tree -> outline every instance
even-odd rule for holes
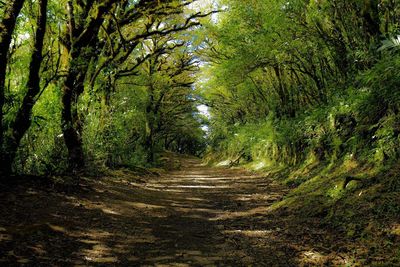
[[[112,1],[108,0],[82,1],[76,0],[48,1],[27,2],[23,9],[21,1],[10,1],[5,6],[3,15],[7,25],[13,24],[15,31],[9,27],[3,33],[9,36],[8,45],[2,55],[8,55],[8,60],[2,65],[4,69],[1,128],[2,167],[5,172],[28,170],[35,168],[34,173],[39,170],[46,172],[57,168],[52,161],[62,162],[67,157],[68,170],[78,174],[85,166],[85,157],[88,153],[85,146],[85,129],[94,125],[86,125],[87,113],[101,106],[101,117],[108,118],[108,110],[112,111],[111,103],[121,81],[143,74],[141,66],[160,55],[172,54],[172,50],[183,45],[179,39],[171,36],[200,26],[200,19],[208,16],[214,12],[207,12],[191,9],[191,5],[198,0],[131,1],[127,0]],[[173,88],[170,95],[164,92],[169,97],[183,88],[185,92],[176,97],[184,106],[190,102],[191,109],[182,107],[181,112],[191,112],[195,104],[189,95],[191,88],[191,82],[184,83],[167,81],[168,73],[163,70],[165,75],[162,79],[166,88]],[[146,45],[150,40],[166,40],[165,45],[153,51],[147,49]],[[153,127],[157,138],[163,138],[164,124],[158,120]],[[160,107],[154,104],[150,113],[159,114]],[[162,142],[155,140],[156,146],[162,146]],[[18,24],[16,19],[21,10],[22,11]],[[54,124],[55,120],[61,121],[58,127]],[[6,20],[11,18],[15,21],[11,24]],[[65,146],[60,142],[60,138],[64,139]],[[109,123],[102,129],[108,129]],[[60,171],[66,166],[62,164]],[[164,102],[165,97],[158,101]],[[30,72],[24,72],[25,67]],[[5,16],[14,12],[12,16]],[[189,54],[189,51],[180,52]],[[175,139],[170,133],[171,139]]]
[[[1,160],[3,161],[4,154],[3,149],[4,130],[3,123],[3,109],[5,98],[5,82],[7,66],[7,57],[9,49],[10,44],[12,39],[12,34],[14,30],[16,23],[18,15],[19,14],[24,2],[23,0],[10,0],[7,4],[0,22],[0,148],[2,155]],[[4,171],[0,167],[0,173],[6,171],[7,171],[7,167]]]
[[[209,14],[196,13],[186,17],[182,17],[183,8],[194,1],[166,1],[156,2],[140,1],[132,5],[125,1],[118,2],[112,1],[104,1],[98,4],[90,2],[85,5],[81,3],[79,10],[75,10],[71,0],[69,4],[69,20],[64,41],[69,54],[68,59],[67,76],[64,83],[62,101],[63,105],[62,118],[62,126],[64,139],[68,149],[70,170],[80,171],[84,166],[84,156],[82,144],[82,137],[83,121],[79,116],[78,106],[80,94],[84,93],[86,76],[92,76],[92,81],[96,78],[99,71],[109,63],[120,64],[124,62],[129,58],[136,47],[145,39],[152,36],[163,35],[188,29],[200,23],[196,20]],[[99,67],[92,75],[88,74],[90,64],[97,55],[99,47],[99,35],[101,27],[103,27],[110,43],[104,47],[112,50],[104,52],[107,57]],[[132,27],[136,23],[142,23],[147,21],[142,27],[132,33],[131,31],[125,32],[126,28]],[[110,36],[117,35],[119,42],[116,47]],[[178,20],[167,21],[171,17],[177,17]],[[143,61],[139,59],[134,66],[135,67]],[[83,18],[79,22],[74,18]],[[165,19],[165,23],[161,24],[161,19]],[[104,23],[108,24],[105,28]],[[112,12],[116,12],[117,16]]]
[[[38,5],[37,26],[35,34],[35,38],[29,68],[29,77],[26,85],[27,91],[24,97],[21,105],[14,120],[11,124],[9,133],[6,137],[4,146],[5,146],[3,154],[2,168],[5,173],[11,173],[12,165],[18,148],[21,140],[24,135],[29,128],[32,122],[32,110],[36,101],[36,97],[40,92],[40,78],[39,76],[43,57],[42,53],[44,40],[46,30],[47,10],[48,0],[39,0]]]
[[[354,93],[349,88],[361,86],[354,77],[366,72],[383,59],[377,49],[380,45],[380,37],[396,35],[399,28],[396,22],[398,6],[391,1],[378,1],[372,0],[350,1],[341,0],[329,1],[306,1],[302,0],[286,1],[249,1],[227,0],[222,2],[227,8],[227,12],[220,15],[217,21],[211,23],[204,29],[207,41],[201,55],[207,63],[203,72],[205,77],[200,89],[205,103],[209,105],[212,116],[210,127],[213,147],[218,151],[230,149],[234,150],[234,142],[242,143],[247,138],[258,141],[273,149],[270,154],[276,154],[274,160],[301,158],[304,149],[310,145],[318,158],[323,159],[329,154],[333,155],[344,152],[345,145],[339,146],[340,141],[345,143],[348,136],[342,137],[330,123],[322,124],[323,118],[331,107],[334,121],[341,121],[344,115],[353,131],[357,114],[361,111],[353,111],[345,115],[336,113],[343,109],[340,105],[333,107],[335,101],[346,102],[341,96]],[[254,138],[241,131],[253,125],[264,125],[269,138]],[[375,118],[381,118],[386,107],[380,108]],[[247,153],[250,153],[249,145],[246,145]],[[317,141],[316,136],[323,136]]]

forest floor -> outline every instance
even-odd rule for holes
[[[0,266],[176,266],[308,266],[335,265],[350,266],[355,264],[354,254],[360,244],[352,242],[322,223],[319,218],[295,215],[283,210],[278,211],[271,208],[272,204],[282,199],[289,189],[260,174],[253,174],[240,169],[214,168],[203,166],[197,158],[180,158],[180,170],[166,171],[158,176],[139,177],[128,171],[118,171],[108,177],[96,179],[84,179],[79,190],[64,190],[55,186],[44,186],[37,183],[28,182],[12,186],[0,185]]]

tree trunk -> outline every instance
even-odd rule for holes
[[[154,146],[154,140],[153,131],[151,130],[149,135],[147,136],[146,137],[145,146],[147,150],[147,163],[153,163],[155,159]]]
[[[0,145],[1,157],[0,159],[2,162],[0,169],[0,173],[7,173],[12,171],[6,167],[8,164],[4,154],[3,147],[4,140],[3,113],[3,109],[5,97],[5,82],[7,66],[7,58],[8,52],[16,22],[17,17],[23,5],[24,0],[12,0],[7,3],[2,20],[0,23]]]
[[[84,158],[82,138],[82,132],[83,126],[79,117],[78,104],[79,97],[84,91],[84,83],[91,59],[95,55],[96,45],[98,40],[97,38],[100,28],[104,21],[104,14],[110,10],[115,1],[111,0],[106,0],[98,4],[92,1],[88,1],[86,8],[88,12],[81,14],[75,12],[72,1],[68,1],[69,20],[65,40],[70,40],[67,43],[67,48],[69,52],[68,67],[68,73],[63,85],[62,96],[62,104],[61,125],[65,143],[68,150],[68,159],[69,171],[76,173],[82,172],[85,164]],[[78,24],[75,18],[79,15],[87,16],[85,22]],[[91,16],[89,10],[95,10]]]
[[[147,126],[148,132],[146,132],[145,140],[144,145],[147,151],[147,162],[149,163],[153,163],[154,161],[154,131],[155,133],[154,119],[155,113],[154,115],[153,104],[154,100],[152,94],[153,96],[153,89],[151,84],[150,87],[150,97],[149,102],[146,108]]]
[[[40,69],[43,57],[42,54],[43,44],[46,30],[47,16],[47,8],[48,0],[39,0],[39,10],[37,20],[37,27],[35,35],[35,39],[29,69],[29,76],[27,84],[27,92],[24,98],[21,106],[18,111],[14,121],[11,124],[11,131],[10,136],[5,136],[5,147],[3,164],[6,172],[11,172],[12,164],[21,140],[31,125],[32,110],[36,101],[35,97],[39,94],[40,90],[40,76],[39,78]]]
[[[84,166],[84,160],[83,147],[81,133],[81,126],[79,122],[78,113],[77,103],[80,95],[83,91],[83,84],[78,85],[76,82],[80,82],[76,80],[78,79],[77,74],[73,69],[77,67],[74,66],[69,66],[70,71],[65,81],[63,86],[62,105],[61,124],[65,143],[67,147],[68,152],[69,166],[69,170],[73,172],[79,172],[83,170]],[[77,61],[71,60],[71,63]]]

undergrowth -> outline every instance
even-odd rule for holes
[[[400,107],[400,55],[393,55],[384,58],[368,71],[361,72],[356,80],[343,89],[337,89],[328,103],[305,111],[293,118],[278,118],[273,113],[263,121],[238,124],[230,127],[225,138],[219,138],[216,146],[210,149],[206,159],[211,165],[223,161],[231,163],[235,160],[247,168],[263,172],[280,181],[292,189],[284,199],[273,206],[275,210],[288,211],[294,215],[306,218],[313,217],[319,218],[327,225],[336,229],[341,236],[365,243],[366,251],[360,252],[366,254],[366,265],[376,265],[379,261],[374,260],[374,255],[385,254],[392,260],[391,264],[400,264],[400,252],[396,246],[400,239],[400,168],[399,159]]]

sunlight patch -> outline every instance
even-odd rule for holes
[[[226,234],[236,234],[243,235],[249,237],[264,237],[268,235],[272,235],[270,234],[274,232],[275,231],[269,230],[242,230],[238,229],[240,230],[228,230],[223,232]]]
[[[165,208],[164,206],[154,205],[145,203],[135,202],[125,202],[130,206],[132,206],[139,209],[161,209]]]
[[[323,263],[325,259],[325,256],[318,252],[317,251],[309,250],[310,251],[306,251],[301,254],[301,258],[302,262],[309,264],[314,264]]]
[[[215,166],[221,167],[228,166],[232,163],[231,162],[230,160],[226,160],[224,161],[220,162]]]
[[[118,258],[111,255],[111,249],[105,245],[101,244],[95,244],[91,249],[87,249],[83,250],[84,258],[87,261],[99,263],[114,263],[118,261]]]
[[[239,201],[276,201],[280,199],[282,195],[278,194],[261,194],[257,193],[255,194],[247,194],[241,195],[236,199]]]
[[[102,211],[107,214],[117,215],[121,215],[121,214],[117,212],[110,209],[104,208],[102,208]]]
[[[394,235],[400,236],[400,224],[395,224],[392,226],[391,233]]]
[[[67,232],[65,228],[60,226],[49,224],[48,225],[53,231],[58,232],[66,233]]]
[[[87,237],[95,240],[102,239],[111,238],[109,237],[113,236],[111,233],[99,230],[100,231],[94,230],[90,230],[86,232],[76,232],[72,234],[70,234],[70,236],[75,237],[79,237],[79,238],[83,237]]]
[[[196,201],[202,202],[200,201],[204,201],[206,200],[202,198],[190,197],[188,198],[186,198],[186,200],[191,201],[195,201],[198,202]]]
[[[212,186],[206,185],[181,185],[177,186],[173,186],[172,188],[191,188],[195,189],[198,188],[205,189],[218,188],[222,189],[223,188],[230,188],[227,186],[216,186],[210,185]]]
[[[231,219],[243,217],[259,216],[263,216],[269,212],[271,208],[272,207],[261,207],[263,206],[245,211],[231,212],[225,212],[218,216],[209,219],[210,221],[214,221]]]
[[[258,162],[260,163],[255,164],[253,168],[255,169],[253,170],[260,170],[266,166],[267,165],[263,162]]]

